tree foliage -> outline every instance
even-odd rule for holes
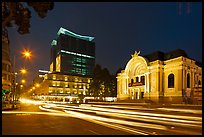
[[[8,27],[12,27],[14,24],[18,26],[18,32],[23,35],[29,33],[30,24],[31,12],[29,8],[31,8],[31,7],[37,12],[38,16],[42,18],[46,17],[48,10],[52,10],[54,7],[54,2],[2,2],[2,29],[4,29]]]
[[[116,94],[116,79],[115,75],[111,75],[108,70],[107,68],[102,69],[100,65],[98,64],[97,63],[93,71],[93,77],[92,81],[90,85],[89,92],[90,92],[92,96],[97,97],[108,97],[112,96],[112,97],[114,96],[115,98]]]

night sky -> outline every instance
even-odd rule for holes
[[[11,57],[13,60],[13,55],[16,54],[16,69],[19,70],[24,64],[29,70],[29,75],[28,75],[30,83],[39,69],[49,70],[51,41],[57,38],[57,33],[60,27],[63,27],[78,34],[95,37],[94,41],[96,46],[96,64],[100,64],[103,68],[107,68],[114,75],[119,68],[124,68],[134,51],[141,51],[141,56],[156,51],[168,52],[179,48],[185,50],[189,57],[193,58],[199,61],[202,61],[202,2],[188,2],[180,3],[176,2],[166,3],[160,3],[156,2],[152,3],[148,2],[144,3],[135,2],[121,3],[123,2],[111,3],[99,3],[101,2],[91,3],[88,2],[84,3],[78,2],[74,3],[68,2],[55,2],[55,6],[53,10],[49,11],[46,18],[42,19],[32,10],[30,34],[22,35],[18,34],[16,27],[9,28],[9,33],[11,53]],[[30,61],[26,61],[21,57],[20,53],[25,48],[29,48],[32,52],[33,56]]]

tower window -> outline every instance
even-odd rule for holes
[[[145,84],[145,76],[141,76],[141,81],[144,86]]]
[[[174,88],[174,74],[170,74],[168,77],[168,88]]]
[[[201,85],[201,81],[199,79],[198,84],[199,85]]]
[[[136,82],[139,82],[139,77],[136,77]]]
[[[188,72],[187,77],[187,88],[190,88],[190,74]]]
[[[131,85],[134,81],[133,78],[132,80],[131,78]]]

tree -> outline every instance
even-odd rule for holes
[[[110,75],[110,74],[107,68],[102,69],[100,65],[98,64],[97,64],[94,69],[93,72],[93,78],[91,83],[90,86],[89,90],[91,94],[95,97],[105,97],[116,96],[116,79],[115,75]]]
[[[2,30],[7,28],[8,27],[12,27],[14,24],[18,26],[18,30],[17,30],[21,35],[29,33],[30,23],[31,13],[28,7],[32,7],[37,13],[39,17],[43,18],[46,17],[48,10],[52,10],[54,7],[54,2],[2,2]],[[27,3],[27,7],[26,5]]]
[[[101,67],[99,64],[96,64],[95,68],[93,70],[93,77],[91,78],[93,78],[90,84],[89,92],[90,92],[92,96],[97,97],[99,94],[100,89],[100,85],[102,81],[101,80],[101,70],[102,72]]]

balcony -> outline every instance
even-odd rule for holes
[[[141,82],[132,82],[134,83],[129,83],[128,85],[129,87],[140,86],[145,85]]]

